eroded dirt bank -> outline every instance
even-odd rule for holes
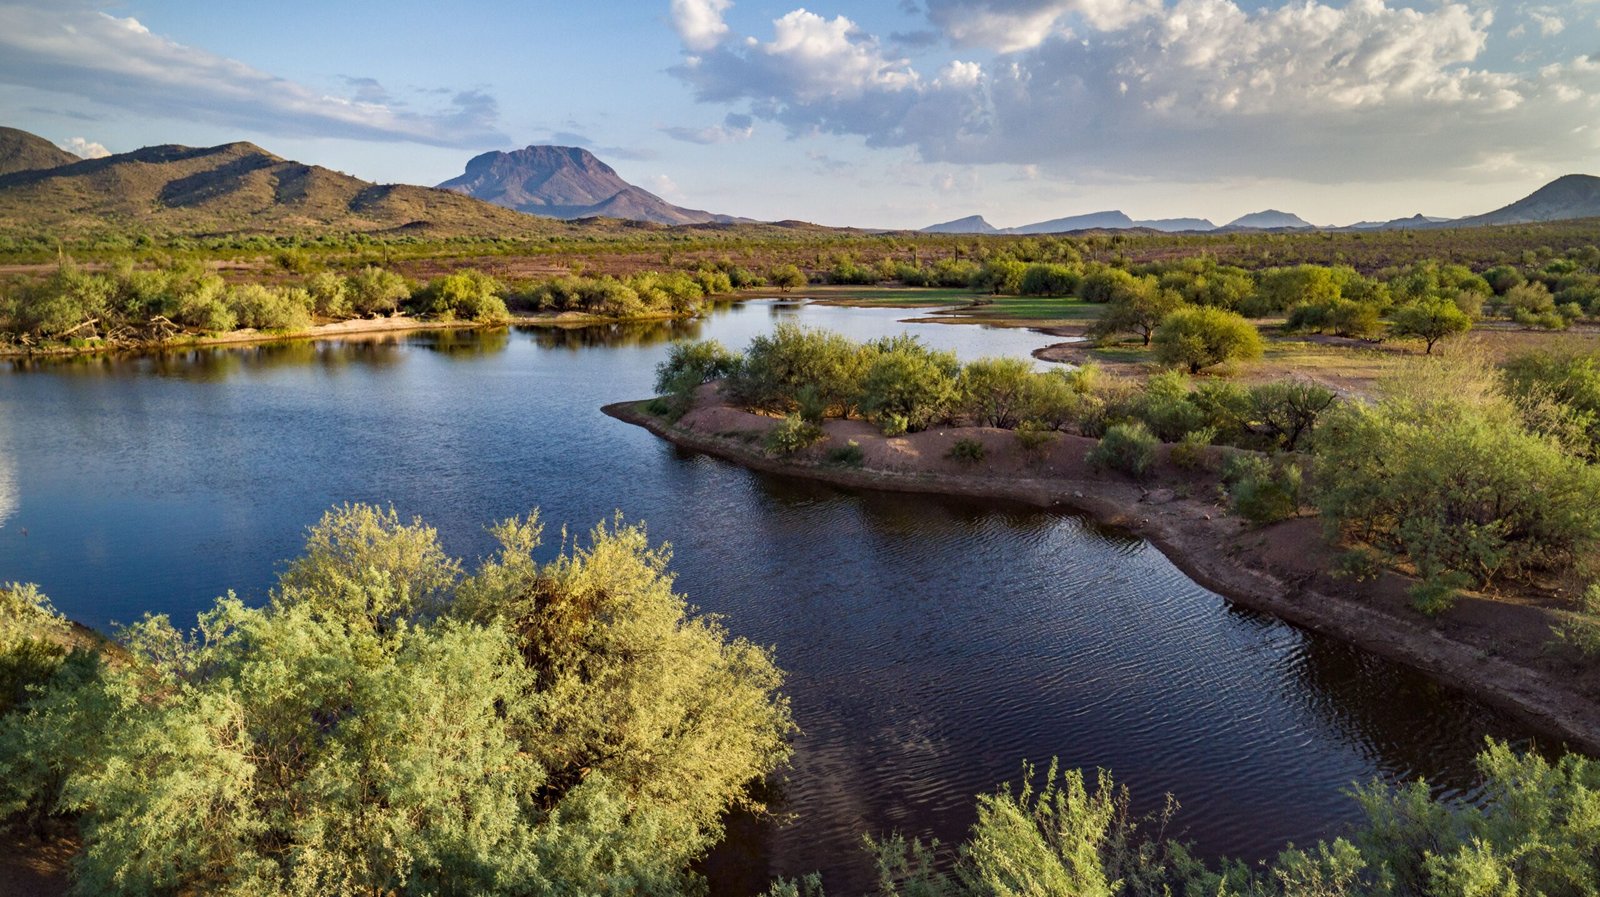
[[[1084,460],[1095,440],[1063,434],[1039,457],[1022,452],[1012,432],[986,428],[938,429],[890,438],[863,421],[827,421],[825,440],[794,456],[777,459],[763,450],[762,438],[778,421],[727,405],[712,385],[702,389],[692,409],[675,424],[646,411],[644,401],[606,405],[605,414],[642,427],[679,446],[711,454],[757,470],[809,478],[848,487],[1006,499],[1081,513],[1149,539],[1186,575],[1238,605],[1255,609],[1411,666],[1513,714],[1574,749],[1600,754],[1600,675],[1574,651],[1554,643],[1550,627],[1559,618],[1548,602],[1512,596],[1467,596],[1441,617],[1427,618],[1411,609],[1405,592],[1412,581],[1391,571],[1363,581],[1331,576],[1340,553],[1323,539],[1320,520],[1308,516],[1257,528],[1230,514],[1219,496],[1215,472],[1182,470],[1169,462],[1165,445],[1151,475],[1141,482],[1095,468]],[[957,439],[977,439],[985,445],[985,460],[971,465],[946,457]],[[827,463],[828,452],[854,440],[864,456],[859,467]]]

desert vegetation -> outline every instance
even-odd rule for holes
[[[67,625],[32,587],[7,586],[0,599],[0,818],[38,836],[73,828],[82,840],[73,871],[80,893],[669,894],[696,890],[689,863],[717,841],[728,809],[760,805],[750,786],[785,761],[792,724],[772,657],[691,611],[672,587],[667,548],[651,545],[642,526],[612,520],[543,563],[533,559],[543,531],[536,514],[498,523],[499,552],[470,571],[442,551],[432,528],[371,506],[344,506],[327,513],[260,608],[223,597],[190,628],[151,616],[123,630],[114,649],[66,648]]]
[[[791,456],[825,439],[822,423],[829,418],[863,418],[889,437],[936,427],[988,427],[1016,431],[1019,443],[1042,447],[1053,432],[1099,439],[1088,459],[1103,469],[1139,479],[1154,466],[1163,443],[1175,465],[1214,468],[1236,514],[1258,525],[1317,511],[1336,545],[1415,576],[1414,604],[1430,614],[1448,608],[1461,589],[1526,588],[1548,580],[1568,580],[1574,594],[1600,578],[1600,447],[1600,352],[1575,346],[1521,354],[1497,365],[1468,350],[1445,357],[1413,356],[1380,383],[1370,399],[1342,399],[1325,387],[1299,379],[1244,385],[1224,378],[1191,378],[1195,365],[1188,357],[1142,381],[1105,375],[1094,366],[1038,372],[1020,359],[981,359],[964,365],[908,335],[859,344],[829,332],[784,323],[736,355],[717,344],[680,344],[658,370],[656,412],[676,419],[703,384],[720,379],[723,397],[739,406],[785,419],[768,442],[774,453]],[[970,446],[959,449],[959,459],[980,466],[984,455]],[[1592,618],[1582,603],[1571,610],[1577,624]],[[1228,446],[1224,464],[1211,455],[1212,446]]]

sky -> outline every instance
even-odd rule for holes
[[[1600,0],[807,0],[811,5],[761,0],[459,0],[449,3],[304,0],[241,4],[203,0],[0,0],[0,123],[34,132],[84,156],[170,142],[196,146],[250,140],[279,155],[381,182],[436,184],[460,173],[473,154],[540,143],[586,146],[631,181],[681,205],[765,220],[800,219],[831,225],[913,228],[977,213],[1002,227],[1113,208],[1137,218],[1205,217],[1219,223],[1268,207],[1294,212],[1317,224],[1482,213],[1517,199],[1563,173],[1600,173]]]

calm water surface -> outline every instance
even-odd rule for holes
[[[702,609],[724,615],[732,632],[775,647],[802,734],[783,788],[785,825],[741,822],[709,865],[719,894],[755,891],[772,875],[822,871],[833,894],[865,892],[873,879],[859,837],[893,830],[957,841],[972,819],[972,795],[1016,776],[1022,759],[1110,769],[1146,810],[1171,791],[1184,805],[1176,824],[1203,852],[1257,858],[1334,833],[1356,815],[1345,790],[1355,781],[1427,777],[1446,793],[1471,798],[1471,759],[1486,734],[1526,741],[1531,735],[1500,715],[1402,668],[1229,604],[1185,577],[1148,544],[1060,514],[957,500],[852,492],[757,474],[673,447],[598,412],[603,403],[645,396],[670,339],[713,336],[735,349],[783,319],[822,324],[861,339],[909,329],[965,357],[1026,353],[1054,339],[1026,331],[900,322],[909,312],[753,302],[695,322],[582,330],[446,333],[17,365],[0,372],[0,580],[37,581],[66,614],[102,628],[156,611],[187,621],[229,588],[258,600],[321,512],[339,501],[384,502],[436,525],[450,551],[473,558],[491,550],[483,524],[539,506],[553,536],[563,522],[579,532],[619,510],[674,546],[679,587]]]

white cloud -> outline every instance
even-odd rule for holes
[[[1550,37],[1560,34],[1566,28],[1566,22],[1555,10],[1549,7],[1542,7],[1528,10],[1528,17],[1538,28],[1541,36]]]
[[[1006,53],[1037,47],[1047,39],[1070,34],[1072,22],[1077,21],[1095,31],[1119,30],[1157,13],[1162,9],[1162,0],[928,0],[928,16],[957,45],[983,47]]]
[[[706,51],[715,47],[730,33],[722,15],[733,5],[731,0],[671,0],[671,11],[673,24],[685,46],[693,51]]]
[[[368,84],[358,88],[357,98],[332,96],[219,55],[161,37],[133,18],[117,18],[80,3],[12,3],[0,3],[0,82],[69,94],[138,114],[206,120],[225,125],[293,136],[328,136],[380,140],[400,139],[442,146],[473,146],[505,139],[494,127],[498,109],[493,97],[471,90],[454,93],[446,108],[430,113],[403,111],[385,103],[359,99],[374,96]]]
[[[1236,176],[1287,177],[1321,181],[1437,176],[1510,152],[1530,164],[1543,160],[1582,159],[1597,148],[1592,133],[1570,129],[1574,115],[1595,115],[1600,75],[1577,62],[1533,73],[1495,69],[1484,61],[1493,10],[1450,1],[1416,9],[1379,0],[1288,0],[1250,12],[1233,0],[1176,0],[1172,3],[1017,0],[931,0],[928,12],[954,42],[975,35],[973,21],[1050,21],[1050,31],[1028,50],[1015,51],[1016,42],[996,42],[990,62],[949,62],[930,79],[842,16],[831,20],[800,9],[775,21],[772,40],[734,39],[674,70],[704,101],[747,104],[754,116],[781,123],[794,135],[820,132],[861,136],[869,146],[914,147],[925,162],[1028,164],[1088,175],[1159,176],[1180,180]]]
[[[681,197],[682,191],[672,178],[664,174],[659,174],[650,178],[651,190],[657,195],[670,198],[675,197]]]
[[[66,141],[57,144],[60,148],[85,159],[102,158],[111,155],[110,151],[103,145],[97,142],[92,142],[83,137],[73,137]]]

